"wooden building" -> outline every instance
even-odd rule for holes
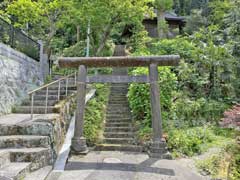
[[[183,17],[178,16],[174,13],[168,13],[170,12],[166,13],[165,14],[165,18],[169,26],[169,31],[167,37],[171,38],[183,33],[183,29],[186,23],[185,18]],[[149,36],[153,38],[157,38],[158,37],[157,26],[157,19],[156,12],[155,10],[155,15],[154,17],[150,17],[147,15],[146,14],[144,21],[143,19],[143,24],[145,27],[146,31],[147,31]],[[132,32],[133,26],[131,25],[127,25],[124,30],[121,37],[121,42],[117,42],[117,44],[125,44],[123,39],[127,39],[131,37],[132,36]]]
[[[169,26],[169,32],[168,36],[173,37],[176,35],[183,33],[183,29],[185,25],[185,18],[183,17],[178,16],[174,13],[168,13],[170,12],[166,13],[165,14],[165,19],[167,22]],[[146,17],[143,22],[144,25],[150,37],[156,38],[158,37],[157,28],[157,16],[155,16],[152,18],[146,16]],[[156,14],[156,11],[155,12]]]

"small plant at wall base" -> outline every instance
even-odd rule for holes
[[[234,142],[230,143],[223,148],[220,152],[204,159],[196,162],[197,167],[198,167],[201,174],[209,175],[214,178],[216,179],[220,179],[239,180],[240,178],[240,157],[239,153],[240,149],[240,145],[238,143]]]

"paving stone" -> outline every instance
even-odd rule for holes
[[[53,172],[48,176],[47,180],[67,180],[65,179],[74,180],[102,180],[100,179],[109,180],[172,180],[205,180],[205,178],[201,176],[191,169],[183,166],[175,160],[168,160],[149,158],[148,154],[131,152],[108,151],[104,151],[100,152],[97,151],[89,153],[87,156],[72,156],[67,164],[64,172]]]
[[[7,179],[12,180],[10,179],[17,180],[22,180],[29,171],[29,168],[31,163],[10,163],[0,169],[0,179],[5,179],[3,178]]]
[[[46,166],[38,170],[27,175],[26,176],[24,179],[25,180],[45,180],[47,176],[48,176],[52,169],[52,166]]]

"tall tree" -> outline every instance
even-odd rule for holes
[[[154,3],[154,5],[157,10],[158,27],[158,36],[159,38],[163,38],[166,37],[166,33],[168,33],[168,27],[167,23],[165,19],[164,13],[172,8],[173,4],[173,0],[155,0]]]
[[[51,53],[50,46],[51,41],[56,33],[58,27],[56,27],[61,25],[61,21],[63,16],[68,16],[68,11],[71,4],[71,0],[40,0],[36,1],[28,0],[17,0],[19,1],[14,1],[9,4],[6,9],[7,14],[15,18],[14,25],[26,31],[30,31],[28,27],[31,26],[31,33],[33,33],[35,37],[43,39],[45,42],[45,51],[50,58]]]
[[[90,20],[91,24],[91,40],[94,50],[94,56],[100,56],[107,42],[110,38],[113,31],[117,29],[120,31],[126,25],[130,25],[141,26],[144,16],[149,10],[148,4],[152,0],[123,0],[125,1],[114,0],[108,1],[110,0],[82,0],[77,12],[80,16],[79,22],[76,24],[79,24],[86,29],[87,25]]]

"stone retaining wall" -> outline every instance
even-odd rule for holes
[[[42,84],[43,84],[43,74],[41,68],[40,62],[38,62],[29,57],[24,54],[19,52],[4,44],[0,43],[0,115],[10,113],[14,105],[19,103],[23,98],[27,96],[27,92]]]

